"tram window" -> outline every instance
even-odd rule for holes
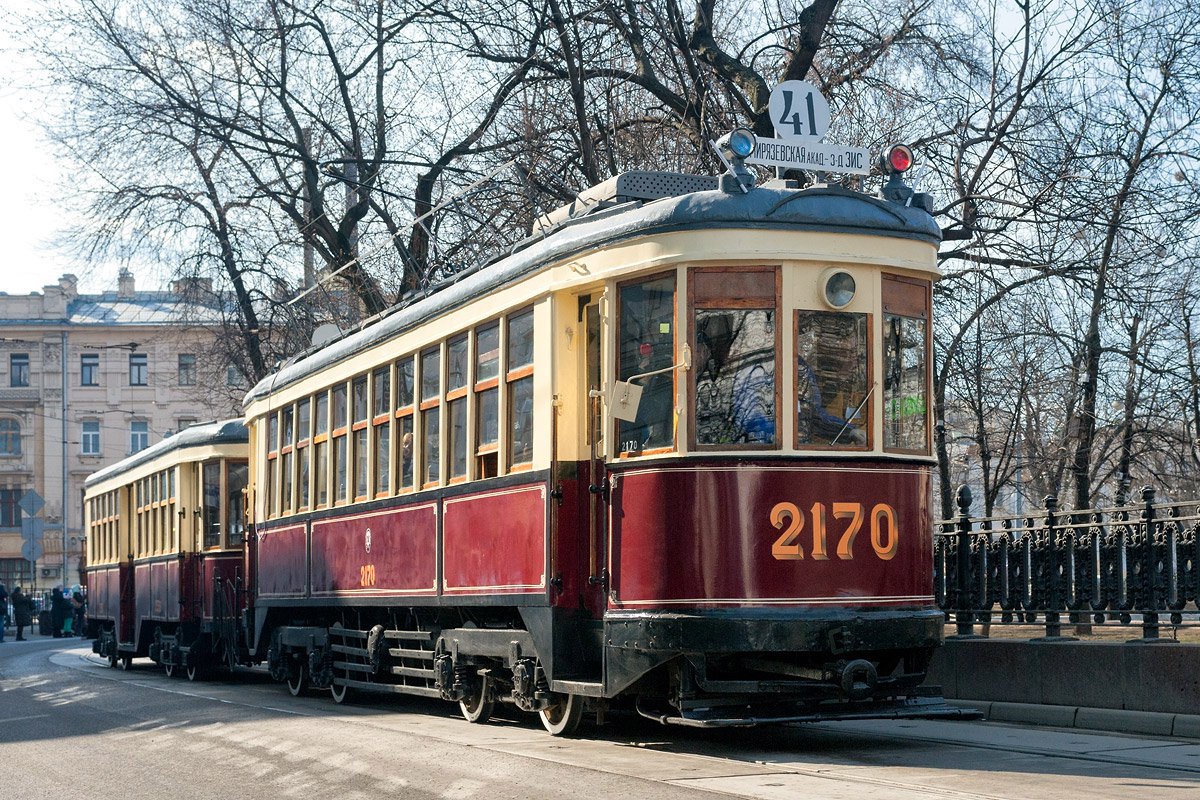
[[[421,353],[421,423],[423,432],[421,481],[422,485],[436,484],[440,479],[440,354],[438,348],[432,348]]]
[[[333,440],[334,479],[334,497],[335,503],[344,503],[347,497],[348,483],[348,476],[347,472],[348,460],[347,446],[348,438],[344,433]]]
[[[363,375],[355,379],[352,384],[352,437],[354,472],[354,501],[366,499],[369,488],[368,455],[368,433],[367,426],[368,408],[367,377]]]
[[[886,449],[928,454],[930,446],[928,432],[928,360],[929,348],[928,327],[931,284],[927,281],[899,276],[884,274],[881,281],[883,316],[883,444]]]
[[[467,421],[468,349],[467,336],[463,334],[450,340],[447,346],[447,370],[446,401],[449,441],[449,476],[451,480],[466,478],[467,472],[467,456],[468,452]]]
[[[289,406],[283,409],[281,416],[281,434],[282,444],[280,460],[281,468],[281,489],[282,499],[281,508],[284,515],[291,513],[293,506],[293,486],[295,478],[293,468],[294,422],[295,415],[293,406]]]
[[[348,415],[346,383],[335,385],[332,391],[332,427],[333,443],[332,448],[334,483],[334,503],[343,503],[347,501],[348,483],[348,437],[347,433]]]
[[[346,427],[348,422],[347,407],[347,393],[345,384],[339,384],[333,388],[332,397],[333,420],[332,425],[335,433],[340,429]]]
[[[391,373],[390,366],[376,370],[373,374],[372,386],[373,404],[373,434],[372,434],[375,477],[374,489],[376,496],[386,495],[390,488],[390,449]]]
[[[353,381],[353,421],[356,423],[366,421],[368,414],[367,391],[367,377],[364,375],[357,378]]]
[[[398,437],[400,444],[398,456],[399,464],[398,469],[400,489],[405,490],[413,489],[413,451],[414,447],[413,418],[411,414],[398,419]]]
[[[534,327],[532,309],[509,317],[507,328],[506,367],[507,398],[508,463],[510,468],[525,466],[533,461],[533,339]]]
[[[694,439],[696,446],[745,447],[771,447],[777,443],[778,353],[777,297],[780,288],[778,269],[760,268],[698,268],[690,271],[690,296],[693,307],[692,326],[695,348],[692,394],[695,422]]]
[[[619,287],[619,316],[618,377],[622,381],[651,372],[669,369],[674,362],[675,344],[674,326],[675,306],[675,277],[671,275],[637,283],[626,284]],[[674,444],[674,373],[670,371],[637,378],[643,389],[636,419],[632,422],[617,420],[617,442],[622,455],[637,455],[645,451],[671,448]]]
[[[862,449],[868,445],[870,410],[867,381],[869,344],[867,315],[841,312],[796,311],[797,413],[796,447]]]
[[[413,474],[414,436],[413,428],[414,422],[413,413],[414,391],[414,358],[408,357],[396,362],[395,394],[397,427],[397,491],[407,491],[413,489]]]
[[[277,491],[278,484],[276,470],[278,463],[278,449],[279,441],[278,418],[277,414],[271,414],[267,419],[267,460],[265,469],[267,516],[272,518],[279,515],[279,507]]]
[[[240,546],[243,542],[245,533],[245,522],[243,493],[248,483],[248,465],[244,462],[226,462],[226,504],[225,508],[226,530],[228,534],[227,546],[232,547]]]
[[[329,496],[328,480],[329,476],[329,396],[327,392],[321,392],[316,397],[315,403],[314,424],[313,454],[314,470],[315,496],[316,506],[321,507],[328,504]]]
[[[221,519],[220,509],[221,495],[220,479],[221,475],[221,465],[219,461],[204,462],[202,469],[202,492],[203,512],[204,548],[220,547]]]
[[[475,415],[476,429],[476,475],[480,478],[494,477],[498,474],[497,451],[499,437],[498,388],[499,366],[499,322],[494,322],[476,329]]]
[[[298,491],[299,497],[298,508],[307,509],[310,504],[311,494],[310,472],[311,460],[311,450],[309,446],[311,439],[311,402],[309,398],[305,398],[298,403],[297,410],[298,441],[297,445],[298,477]]]
[[[389,491],[390,477],[390,426],[387,421],[374,426],[374,437],[376,456],[376,480],[375,491],[377,496],[384,495]]]

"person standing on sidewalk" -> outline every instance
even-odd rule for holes
[[[21,587],[17,586],[11,596],[15,624],[17,628],[16,641],[24,641],[23,631],[25,627],[32,625],[33,600],[22,592]]]
[[[8,623],[8,594],[6,588],[3,583],[0,583],[0,644],[5,641],[6,628]]]

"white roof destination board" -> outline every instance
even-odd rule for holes
[[[864,148],[823,143],[815,137],[780,139],[758,138],[754,152],[745,159],[746,163],[814,171],[868,175],[871,170],[871,162],[868,151]]]

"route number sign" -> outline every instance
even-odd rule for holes
[[[828,103],[815,86],[804,81],[788,80],[774,87],[769,98],[768,109],[778,138],[819,138],[824,136],[830,125],[831,117]]]

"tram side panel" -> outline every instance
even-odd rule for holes
[[[403,596],[431,596],[437,593],[437,503],[422,502],[397,508],[319,520],[312,522],[312,593],[314,597],[330,597],[349,592]],[[260,559],[269,557],[260,552]]]
[[[627,470],[614,482],[612,524],[614,608],[651,609],[768,606],[838,606],[868,608],[915,608],[932,606],[931,544],[927,469],[886,465],[814,464],[810,466],[756,466],[715,462]]]
[[[449,498],[443,500],[443,590],[445,594],[467,598],[471,596],[545,593],[547,586],[547,488],[544,482]]]

